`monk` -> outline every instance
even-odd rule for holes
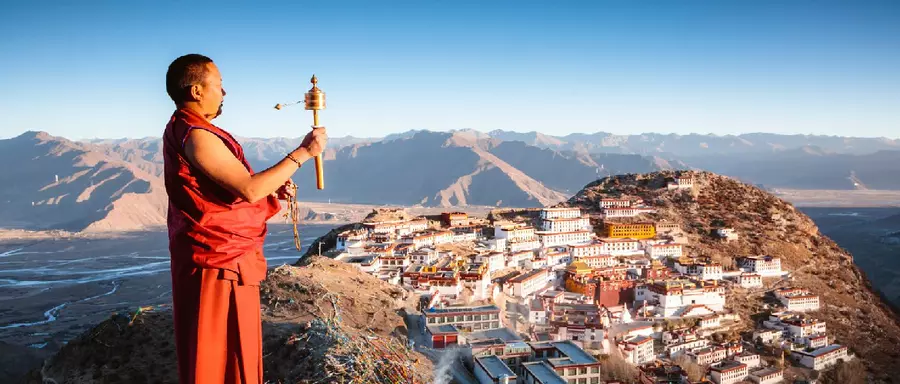
[[[179,379],[181,383],[262,383],[263,376],[259,284],[266,276],[267,264],[262,251],[267,230],[266,221],[280,210],[280,200],[293,195],[290,178],[304,162],[322,153],[327,141],[325,128],[316,128],[305,137],[299,147],[288,153],[275,165],[258,173],[254,172],[245,157],[241,146],[232,135],[210,122],[221,114],[225,92],[219,70],[209,57],[190,53],[171,62],[166,75],[166,90],[177,107],[165,129],[163,137],[165,184],[169,200],[167,220],[171,261],[174,323]]]

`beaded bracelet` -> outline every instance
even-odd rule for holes
[[[298,166],[298,168],[302,166],[302,164],[299,160],[292,156],[292,154],[288,153],[285,157],[295,162]]]

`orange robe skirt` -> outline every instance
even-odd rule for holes
[[[191,268],[183,270],[173,269],[173,307],[179,379],[180,384],[214,384],[228,383],[259,384],[263,383],[262,345],[259,280],[255,279],[245,282],[240,274],[224,269]]]

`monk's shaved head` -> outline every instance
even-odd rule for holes
[[[187,54],[176,59],[169,65],[166,77],[166,89],[168,94],[176,105],[180,105],[186,101],[190,100],[190,93],[188,88],[193,85],[201,85],[206,79],[209,69],[208,64],[213,62],[210,58],[199,54]]]

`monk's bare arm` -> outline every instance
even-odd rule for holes
[[[208,131],[201,129],[192,129],[185,144],[185,153],[190,162],[218,184],[245,200],[253,203],[266,197],[274,192],[286,182],[298,169],[298,165],[293,161],[286,158],[269,168],[253,175],[249,173],[241,162],[236,158],[219,137]],[[302,163],[312,157],[307,148],[299,147],[290,154]]]

